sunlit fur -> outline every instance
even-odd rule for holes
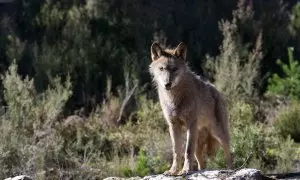
[[[199,170],[205,168],[205,154],[213,155],[218,144],[223,147],[227,162],[228,167],[232,168],[232,159],[229,147],[229,134],[228,117],[226,107],[220,93],[212,84],[198,76],[190,70],[186,62],[187,47],[181,42],[175,49],[162,49],[158,44],[154,43],[151,47],[151,54],[152,62],[149,69],[157,88],[161,107],[165,118],[169,126],[170,135],[172,143],[173,153],[173,162],[171,168],[164,173],[170,175],[189,173],[192,169],[192,161],[196,158]],[[182,138],[183,134],[182,129],[186,130],[186,146],[183,154],[182,146],[183,144]],[[183,169],[179,173],[180,159],[184,157]],[[165,86],[170,83],[170,86]]]

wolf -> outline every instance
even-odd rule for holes
[[[228,119],[228,115],[225,103],[220,92],[209,82],[191,71],[186,60],[187,52],[187,48],[185,44],[181,42],[176,48],[170,49],[162,48],[158,43],[154,42],[151,46],[151,57],[152,61],[149,67],[150,73],[157,88],[160,104],[165,119],[169,127],[169,131],[172,143],[173,161],[170,169],[163,173],[167,175],[179,175],[186,174],[193,170],[192,163],[196,159],[198,169],[204,169],[206,164],[206,155],[214,155],[217,148],[220,144],[223,149],[227,162],[227,167],[231,169],[233,161],[230,150],[230,140]],[[186,141],[185,149],[183,149],[183,136],[185,133]],[[183,158],[184,160],[183,166],[180,165]]]

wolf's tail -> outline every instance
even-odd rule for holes
[[[214,156],[219,145],[219,143],[211,133],[208,129],[204,128],[199,133],[199,142],[198,142],[200,147],[204,146],[205,149],[203,149],[209,157],[210,156]]]
[[[229,142],[229,136],[228,117],[228,113],[226,107],[225,102],[222,97],[220,93],[215,89],[212,90],[215,101],[215,114],[217,126],[221,128],[216,131],[221,131],[223,132],[218,132],[216,133],[220,133],[227,142]],[[216,152],[216,150],[220,144],[220,143],[212,133],[213,132],[208,132],[207,135],[206,142],[207,154],[210,156],[214,156]]]
[[[222,96],[219,92],[215,91],[214,93],[215,99],[215,114],[218,125],[221,129],[223,131],[222,134],[227,141],[229,142],[229,128],[228,117],[228,113],[226,107],[225,102]]]

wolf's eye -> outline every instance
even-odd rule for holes
[[[159,71],[163,71],[164,68],[162,67],[158,68],[161,70]]]

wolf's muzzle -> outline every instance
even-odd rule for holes
[[[171,87],[172,84],[170,82],[165,84],[165,88],[168,90],[172,88]]]

